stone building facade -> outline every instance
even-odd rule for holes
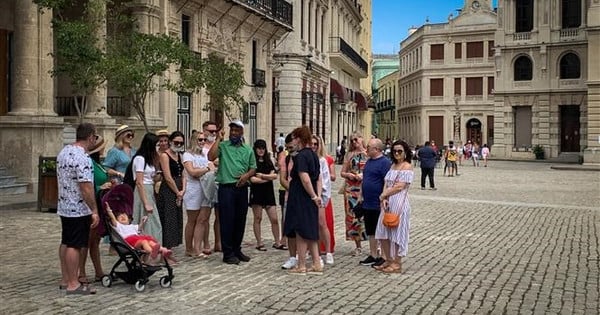
[[[413,145],[422,144],[427,140],[434,140],[440,144],[446,144],[451,140],[464,143],[467,139],[490,145],[494,142],[493,126],[494,110],[494,55],[493,51],[496,26],[496,14],[492,8],[490,1],[467,0],[458,16],[449,15],[447,23],[426,24],[411,32],[407,38],[401,42],[400,48],[399,95],[396,117],[399,127],[399,136]]]
[[[396,106],[399,94],[399,82],[398,78],[399,74],[399,69],[382,77],[378,81],[378,85],[377,100],[375,108],[376,118],[378,124],[377,133],[378,137],[383,140],[389,139],[396,140],[401,138],[406,139],[410,139],[412,135],[400,131],[404,126],[397,123],[396,116]]]
[[[600,4],[598,0],[512,1],[500,1],[498,9],[498,27],[495,38],[495,52],[497,85],[495,96],[495,144],[493,150],[495,156],[514,158],[532,158],[531,147],[540,144],[544,149],[546,158],[583,159],[585,163],[600,163],[600,56]]]
[[[266,79],[273,77],[270,65],[275,45],[281,38],[293,30],[293,6],[286,0],[264,1],[240,0],[212,1],[160,0],[138,0],[132,11],[138,20],[141,32],[169,34],[180,38],[194,51],[204,56],[214,52],[226,60],[240,63],[243,67],[247,84],[242,91],[247,108],[235,117],[224,117],[220,112],[208,112],[203,110],[208,100],[204,93],[190,94],[162,91],[149,95],[146,102],[149,128],[153,130],[164,128],[171,130],[181,130],[188,134],[194,129],[200,129],[203,121],[213,119],[226,126],[229,119],[243,118],[247,125],[245,132],[247,143],[262,138],[272,142],[272,96],[273,84]],[[77,120],[72,114],[67,100],[72,98],[67,85],[62,78],[52,78],[49,73],[55,61],[48,55],[54,51],[50,12],[41,13],[31,0],[8,0],[0,3],[0,153],[3,157],[2,164],[25,181],[36,185],[38,156],[56,156],[66,140],[63,134],[64,128],[74,126]],[[112,91],[109,82],[91,97],[90,109],[84,120],[97,124],[99,133],[111,141],[118,124],[127,124],[141,132],[143,128],[141,122],[126,111],[121,96]],[[166,78],[173,76],[167,71]]]
[[[390,123],[396,125],[395,116],[395,103],[399,95],[398,91],[393,89],[383,94],[386,88],[382,87],[381,95],[379,94],[380,86],[379,80],[384,77],[388,78],[390,74],[395,72],[395,80],[398,81],[399,60],[398,55],[383,55],[379,54],[374,56],[371,65],[371,73],[372,79],[371,88],[374,105],[374,113],[372,123],[373,132],[381,138],[396,138],[399,136],[395,132],[384,126]],[[392,110],[393,114],[389,113]],[[390,99],[394,101],[387,101]]]

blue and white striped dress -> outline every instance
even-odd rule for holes
[[[394,257],[399,256],[404,258],[407,254],[409,238],[410,220],[410,206],[408,196],[408,189],[413,180],[414,174],[413,170],[398,170],[390,169],[385,177],[385,188],[391,187],[397,182],[403,182],[407,184],[403,190],[389,197],[389,211],[400,215],[400,223],[398,227],[394,228],[385,227],[382,222],[383,218],[383,212],[381,212],[375,234],[375,239],[388,239],[394,244],[398,245],[398,252],[396,252],[397,246],[391,246],[390,256]]]

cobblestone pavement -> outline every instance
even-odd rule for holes
[[[272,240],[266,221],[263,226],[268,252],[259,252],[254,249],[250,213],[248,217],[244,250],[253,260],[238,266],[224,265],[216,254],[205,260],[185,258],[176,266],[173,287],[164,289],[159,286],[160,272],[152,277],[145,292],[137,293],[130,284],[116,283],[108,289],[97,284],[98,294],[94,296],[67,297],[57,289],[60,276],[57,255],[59,239],[59,221],[56,215],[31,211],[0,211],[0,234],[2,252],[0,260],[0,314],[55,314],[59,313],[134,314],[385,314],[599,314],[600,268],[599,238],[600,234],[600,172],[550,170],[550,164],[498,161],[485,168],[465,165],[459,169],[461,177],[441,177],[441,169],[436,170],[436,191],[419,189],[420,170],[416,169],[416,180],[411,189],[411,236],[409,254],[404,263],[405,272],[401,274],[382,274],[358,264],[359,258],[350,256],[353,244],[343,241],[343,214],[340,195],[334,195],[337,244],[334,264],[321,276],[291,276],[279,268],[287,253],[270,248]],[[104,271],[108,271],[117,258],[106,255],[107,249],[102,245]],[[178,257],[184,257],[181,246],[175,250]],[[93,275],[90,263],[87,275]]]

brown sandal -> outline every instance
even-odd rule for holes
[[[298,268],[296,267],[289,270],[288,269],[288,274],[295,275],[302,275],[302,276],[306,275],[307,271],[307,269],[305,268]]]
[[[401,273],[402,271],[402,270],[401,266],[393,267],[391,263],[390,265],[382,269],[381,271],[385,273]]]
[[[389,267],[391,264],[391,262],[386,261],[381,265],[372,267],[376,270],[378,271],[382,271],[385,268]]]

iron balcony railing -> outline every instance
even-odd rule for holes
[[[229,0],[235,3],[243,4],[252,8],[268,17],[269,17],[291,28],[293,27],[293,23],[292,16],[293,9],[292,5],[288,2],[284,0]]]
[[[368,73],[368,64],[343,38],[339,37],[330,37],[330,48],[332,52],[340,52],[346,56],[362,70]]]

